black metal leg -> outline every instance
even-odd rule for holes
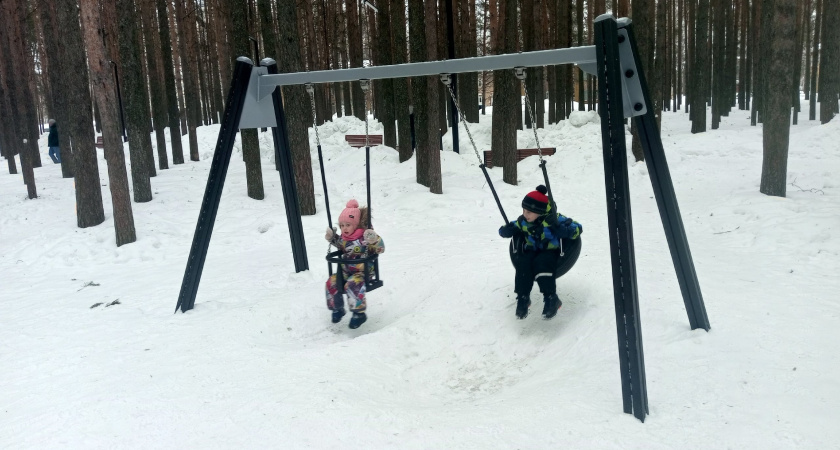
[[[281,91],[278,87],[272,94],[277,126],[272,128],[277,166],[280,176],[282,189],[296,273],[309,269],[297,191],[291,155],[291,151]],[[264,59],[262,65],[267,68],[269,74],[277,74],[278,70],[276,62],[270,59]]]
[[[708,331],[710,326],[682,220],[664,150],[641,64],[637,64],[637,73],[639,77],[645,102],[648,106],[646,114],[634,118],[641,145],[644,151],[645,159],[670,251],[682,294],[691,329],[703,328]],[[628,34],[628,41],[619,45],[630,45],[634,56],[638,62],[638,52],[631,24],[625,28]]]
[[[238,129],[253,64],[249,59],[241,57],[236,60],[230,89],[205,191],[184,277],[179,295],[176,311],[180,308],[183,313],[193,308],[212,232],[235,139]]]
[[[599,110],[602,131],[605,177],[616,318],[624,411],[643,421],[648,412],[641,327],[640,323],[627,164],[623,117],[621,74],[619,61],[617,25],[615,19],[609,17],[595,22],[595,38],[598,72]]]

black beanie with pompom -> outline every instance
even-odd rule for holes
[[[538,185],[536,190],[529,193],[525,196],[522,202],[522,207],[527,210],[538,214],[543,215],[548,212],[549,200],[547,196],[547,188],[543,185]]]

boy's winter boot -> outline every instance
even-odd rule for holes
[[[349,328],[351,329],[355,329],[362,325],[366,320],[366,314],[364,313],[358,313],[354,312],[352,317],[349,323]]]
[[[550,319],[554,317],[557,313],[562,304],[560,298],[555,294],[546,295],[544,299],[544,308],[542,314],[544,319]]]
[[[339,293],[334,296],[334,307],[332,313],[332,323],[339,323],[343,317],[346,313],[344,308],[344,304],[343,295]]]
[[[517,298],[516,317],[519,319],[525,319],[529,312],[529,307],[531,303],[528,295],[518,295]]]

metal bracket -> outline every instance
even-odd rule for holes
[[[272,94],[276,87],[264,88],[260,89],[259,77],[268,75],[268,68],[260,66],[254,66],[251,71],[246,97],[241,116],[239,125],[239,129],[249,129],[275,127],[277,126]]]
[[[445,73],[444,74],[440,74],[440,78],[442,83],[447,86],[451,85],[452,80],[451,78],[451,74]]]
[[[618,28],[618,39],[619,57],[621,70],[623,111],[624,118],[628,118],[643,115],[647,113],[647,106],[645,102],[639,76],[636,62],[628,36],[627,30],[623,28]],[[629,25],[629,20],[627,20],[624,26]]]
[[[360,86],[363,91],[365,91],[369,90],[370,86],[370,80],[368,79],[361,79],[360,81],[359,79]]]
[[[516,78],[520,80],[525,80],[526,76],[525,67],[515,67],[514,69]]]

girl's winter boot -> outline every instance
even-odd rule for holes
[[[362,325],[366,320],[366,314],[364,313],[358,313],[354,312],[352,317],[349,323],[349,328],[351,329],[355,329]]]
[[[332,313],[332,323],[339,323],[343,317],[346,313],[344,307],[344,302],[343,295],[339,293],[334,296],[334,307]]]

